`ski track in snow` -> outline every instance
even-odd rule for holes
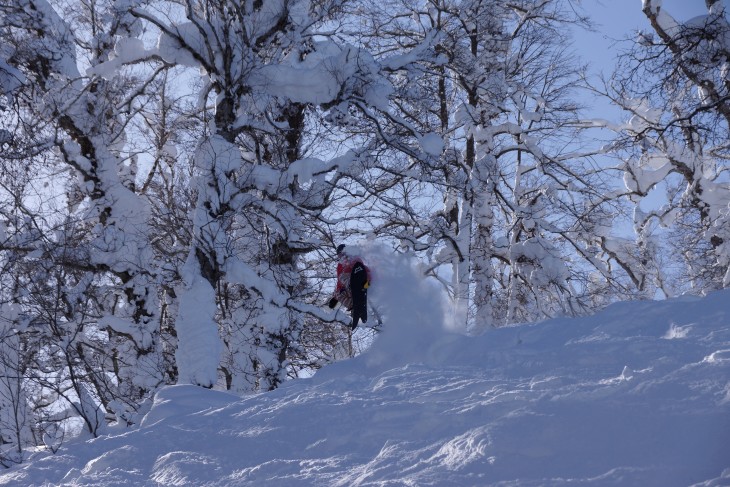
[[[717,292],[705,298],[681,298],[669,301],[620,303],[592,317],[556,320],[492,330],[480,337],[464,337],[445,331],[425,318],[434,314],[432,289],[419,286],[409,268],[394,266],[394,278],[381,278],[380,302],[389,321],[370,351],[356,358],[328,366],[312,378],[288,382],[274,392],[242,397],[185,385],[162,388],[138,430],[111,429],[107,435],[94,440],[68,442],[56,455],[40,454],[31,462],[0,473],[0,485],[72,485],[259,486],[264,485],[361,486],[562,486],[566,485],[619,486],[729,486],[730,478],[730,291]],[[398,309],[383,296],[407,283],[415,293]],[[429,339],[407,340],[409,334],[420,332]],[[429,312],[409,321],[416,307]]]

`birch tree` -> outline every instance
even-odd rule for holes
[[[160,32],[159,45],[124,59],[126,65],[152,58],[171,65],[192,67],[202,73],[197,109],[207,126],[192,158],[194,172],[192,181],[197,198],[193,212],[190,250],[181,274],[183,284],[176,291],[181,306],[175,324],[179,341],[177,361],[181,380],[210,387],[220,379],[227,387],[239,390],[273,389],[287,377],[289,357],[301,355],[299,338],[309,318],[331,323],[333,317],[321,310],[322,290],[311,286],[311,262],[304,257],[331,243],[328,221],[322,216],[337,181],[358,171],[366,150],[358,148],[317,152],[315,136],[326,119],[337,119],[335,113],[356,98],[381,97],[378,70],[366,50],[336,42],[337,18],[344,1],[216,2],[199,3],[182,1],[164,4],[137,2],[128,12]],[[102,66],[99,72],[125,64]]]
[[[653,262],[654,280],[666,296],[688,291],[703,292],[729,285],[727,223],[730,199],[728,158],[730,113],[730,25],[723,2],[707,0],[707,14],[681,24],[658,2],[645,2],[642,10],[652,28],[638,34],[631,49],[622,56],[617,71],[608,84],[608,96],[628,113],[629,121],[619,128],[620,138],[617,142],[625,161],[625,183],[629,196],[636,206],[635,223],[640,248],[650,245],[668,249],[665,253],[648,252],[646,261]],[[662,255],[665,262],[657,262],[652,256]]]
[[[124,150],[126,125],[136,99],[145,89],[127,77],[109,81],[85,74],[84,69],[101,64],[114,55],[114,36],[134,30],[134,18],[117,15],[111,4],[101,2],[89,4],[51,4],[43,0],[27,0],[2,6],[3,75],[14,80],[5,96],[10,102],[2,118],[15,126],[3,162],[23,165],[35,173],[23,191],[17,192],[6,185],[7,194],[20,196],[3,223],[5,231],[0,248],[12,264],[13,287],[4,288],[5,299],[24,308],[25,327],[15,324],[35,346],[27,348],[33,355],[26,378],[40,388],[52,388],[69,416],[81,417],[89,434],[97,435],[109,420],[132,421],[141,403],[162,380],[156,343],[158,303],[154,283],[156,265],[148,244],[148,208],[135,192],[135,162]],[[51,407],[44,399],[39,404]]]
[[[572,13],[570,2],[433,1],[417,2],[395,1],[372,6],[367,32],[362,41],[377,50],[397,89],[391,106],[380,123],[388,132],[381,136],[389,161],[401,161],[390,187],[398,195],[380,199],[384,223],[373,231],[387,234],[428,257],[428,273],[441,281],[449,291],[460,326],[476,333],[508,322],[539,319],[557,314],[583,312],[595,304],[591,296],[600,285],[606,294],[626,293],[623,271],[611,269],[596,233],[600,221],[613,211],[610,171],[593,162],[591,149],[581,149],[579,105],[574,102],[581,74],[580,66],[567,49],[566,27],[584,21]],[[443,207],[433,207],[434,196],[438,196]],[[385,169],[394,174],[396,166]]]

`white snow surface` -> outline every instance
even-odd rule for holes
[[[416,267],[403,260],[371,257],[368,263],[376,269],[370,296],[385,318],[384,331],[366,354],[322,368],[313,378],[289,381],[273,392],[241,397],[188,384],[161,389],[138,429],[109,428],[107,435],[95,439],[67,441],[56,455],[40,453],[28,463],[1,472],[0,485],[114,486],[118,485],[275,486],[564,486],[730,486],[730,289],[701,298],[683,297],[661,302],[632,302],[613,305],[596,315],[494,329],[478,337],[466,337],[446,330],[437,290],[418,278]]]

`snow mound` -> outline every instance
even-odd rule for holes
[[[479,337],[463,337],[444,330],[439,300],[406,259],[384,260],[366,248],[361,253],[377,271],[372,293],[387,320],[382,334],[366,354],[327,367],[310,379],[291,381],[272,392],[243,398],[188,385],[162,389],[139,429],[118,431],[91,441],[67,442],[57,455],[40,454],[30,463],[0,473],[0,485],[61,485],[352,486],[381,485],[500,486],[638,485],[645,486],[730,486],[730,326],[730,289],[702,298],[685,297],[663,302],[617,303],[595,316],[495,329]]]

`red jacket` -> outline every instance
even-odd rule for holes
[[[352,299],[350,285],[350,279],[352,270],[355,263],[359,262],[365,267],[368,283],[371,279],[370,269],[367,267],[359,256],[350,256],[343,252],[339,256],[337,268],[337,282],[334,297],[345,307],[349,309],[352,307]]]

